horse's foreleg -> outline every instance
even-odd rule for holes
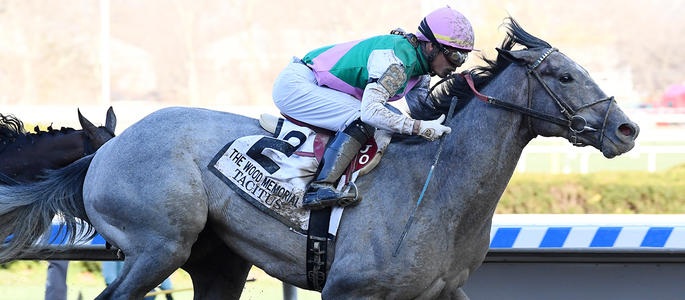
[[[462,300],[468,300],[470,299],[463,290],[462,288],[457,288],[455,289],[444,289],[440,296],[439,295],[438,299],[443,299]]]
[[[452,277],[447,283],[437,298],[440,299],[465,300],[470,299],[466,294],[461,287],[466,280],[470,272],[466,271],[461,271],[456,277]]]
[[[230,249],[209,229],[205,228],[196,242],[193,246],[192,252],[190,257],[182,268],[190,274],[192,279],[194,290],[194,299],[239,299],[245,284],[248,273],[252,265],[241,258]]]

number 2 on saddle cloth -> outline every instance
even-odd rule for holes
[[[336,133],[332,131],[314,126],[297,120],[285,115],[283,115],[287,120],[299,126],[306,127],[311,129],[316,132],[315,140],[313,146],[313,152],[309,152],[299,151],[294,153],[303,156],[313,156],[320,163],[327,144],[331,137],[335,135]],[[378,152],[379,148],[374,136],[368,140],[366,144],[362,147],[355,158],[348,167],[345,173],[345,183],[349,183],[351,179],[351,175],[355,172],[361,170],[370,165]],[[365,172],[359,175],[364,175],[378,163],[378,161],[374,161],[375,164],[372,166]]]
[[[302,208],[302,201],[307,185],[312,180],[329,139],[334,132],[310,126],[298,121],[264,114],[260,118],[260,125],[274,136],[257,135],[239,138],[227,144],[213,159],[208,166],[211,171],[243,198],[261,210],[294,229],[306,233],[309,210]],[[390,141],[390,134],[376,131],[375,139],[371,139],[362,148],[337,185],[339,190],[349,182],[354,181],[358,176],[368,173],[379,161],[383,151]]]

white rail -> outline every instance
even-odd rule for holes
[[[591,155],[602,155],[595,149],[590,147],[578,148],[568,145],[551,145],[547,146],[539,145],[530,145],[525,148],[521,157],[518,163],[516,171],[522,173],[527,171],[527,165],[528,161],[527,156],[531,154],[547,154],[551,155],[550,159],[553,165],[558,165],[559,155],[565,154],[569,157],[579,156],[579,167],[580,173],[585,174],[589,172]],[[685,146],[674,145],[672,146],[642,146],[638,145],[628,153],[628,157],[637,158],[645,154],[647,158],[647,163],[646,170],[654,173],[657,169],[657,159],[658,155],[669,154],[682,154],[682,159],[685,163]],[[558,173],[554,170],[549,170],[553,173]]]

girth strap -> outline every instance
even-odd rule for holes
[[[307,236],[306,261],[307,281],[309,288],[317,291],[321,291],[325,285],[327,274],[327,257],[328,235],[328,230],[331,213],[331,207],[318,210],[311,210],[310,215]]]

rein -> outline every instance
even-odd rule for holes
[[[413,223],[415,215],[424,197],[427,188],[435,168],[439,160],[443,147],[445,139],[445,134],[440,139],[439,146],[434,158],[433,163],[430,168],[425,182],[419,197],[402,232],[392,256],[395,257],[398,255],[402,242]],[[447,120],[451,120],[453,116],[455,106],[458,100],[455,96],[451,100],[450,107],[448,113]],[[433,88],[442,82],[437,83]]]
[[[555,48],[551,48],[546,51],[531,65],[527,65],[528,89],[528,107],[524,107],[497,99],[480,93],[475,87],[471,72],[458,74],[465,79],[471,90],[477,98],[487,103],[504,109],[509,111],[518,112],[527,116],[560,125],[569,128],[571,133],[570,138],[571,143],[575,146],[584,146],[585,144],[578,140],[578,134],[586,132],[596,132],[599,130],[588,125],[586,119],[577,113],[578,111],[603,102],[609,101],[601,129],[599,140],[596,146],[601,149],[607,121],[611,106],[615,100],[613,96],[604,98],[582,106],[574,110],[568,103],[564,101],[553,91],[549,87],[542,79],[537,71],[537,67],[552,53],[559,50]],[[556,116],[533,110],[532,107],[531,76],[536,79],[555,102],[565,118],[560,118]],[[529,121],[528,126],[530,131],[534,132]]]
[[[459,76],[465,79],[469,87],[477,98],[487,103],[506,110],[520,113],[527,116],[549,122],[569,128],[571,135],[570,141],[575,146],[582,146],[585,144],[578,140],[578,134],[586,132],[597,132],[598,130],[588,125],[586,119],[577,113],[578,111],[606,101],[610,101],[606,111],[600,134],[598,144],[598,148],[602,149],[602,143],[610,109],[613,102],[615,101],[613,96],[601,99],[581,106],[575,110],[566,102],[553,91],[549,87],[542,79],[537,70],[543,61],[552,53],[559,50],[555,48],[549,48],[531,65],[527,65],[528,91],[528,100],[527,107],[520,106],[509,102],[505,102],[490,96],[485,95],[479,92],[475,87],[471,72],[466,72],[458,74],[452,74],[444,78],[431,87],[426,96],[426,99],[431,96],[432,91],[439,85],[445,81]],[[565,118],[562,118],[532,109],[532,100],[531,77],[536,78],[560,109],[560,111]],[[402,243],[414,220],[415,215],[424,195],[440,156],[444,139],[444,135],[441,139],[439,147],[419,197],[402,232],[392,255],[395,258],[398,254]],[[451,120],[457,99],[453,96],[448,113],[447,120]],[[531,123],[529,118],[528,127],[530,132],[534,133]]]

